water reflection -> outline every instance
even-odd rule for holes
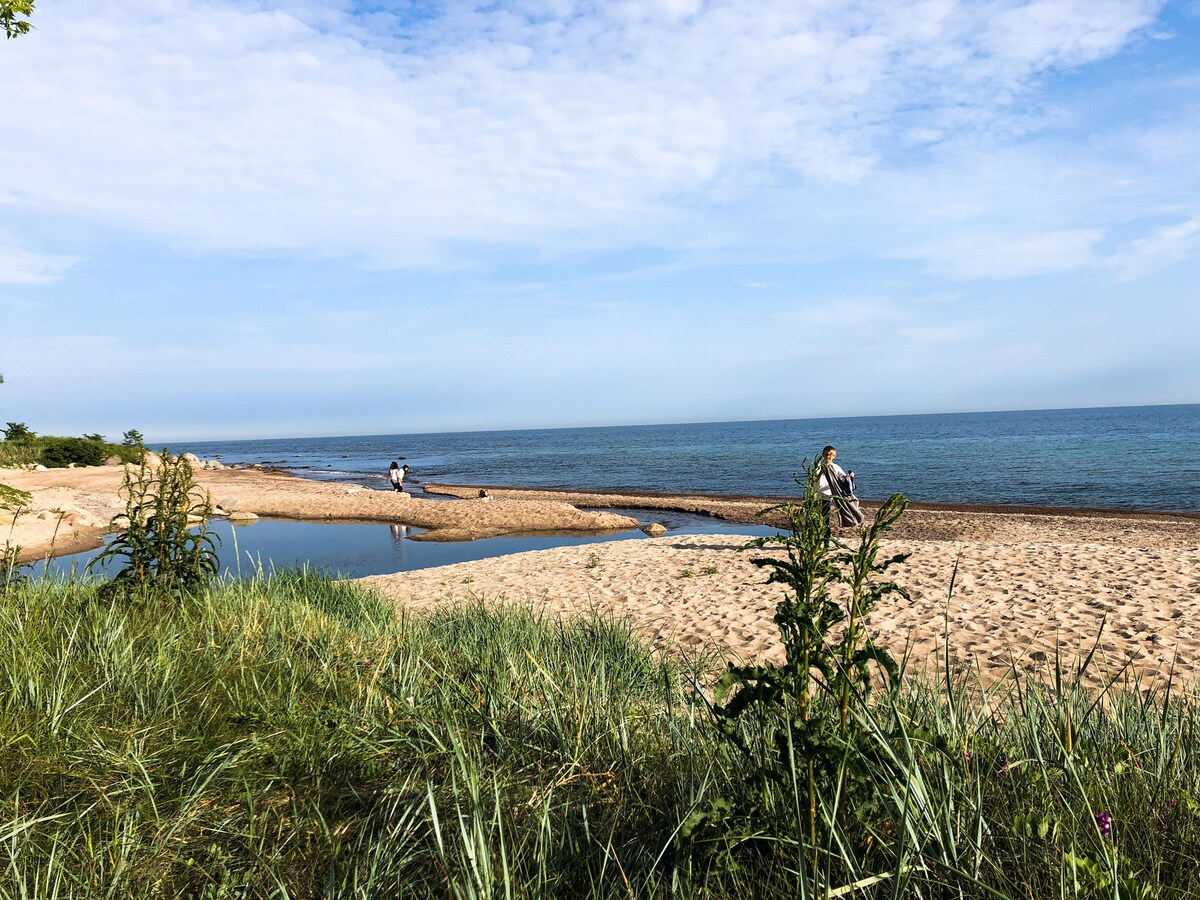
[[[249,577],[257,573],[309,565],[343,578],[399,572],[476,560],[526,551],[626,540],[648,539],[639,529],[600,535],[561,534],[532,536],[505,536],[462,542],[448,542],[412,540],[424,530],[399,523],[320,523],[287,520],[257,519],[252,530],[221,519],[210,522],[210,532],[220,539],[218,550],[224,576]],[[642,522],[659,521],[668,526],[669,534],[773,534],[775,529],[762,526],[736,524],[696,516],[658,511],[632,511]],[[85,567],[102,552],[98,549],[51,559],[48,566],[53,574],[84,573]],[[92,570],[98,575],[110,577],[119,567],[119,561],[109,560]],[[35,575],[46,569],[45,560],[35,566]]]

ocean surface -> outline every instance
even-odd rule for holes
[[[898,491],[918,502],[1200,512],[1200,404],[1165,406],[817,419],[693,424],[224,441],[175,442],[169,449],[234,463],[270,465],[311,478],[359,483],[386,491],[386,470],[391,459],[407,461],[414,489],[424,481],[509,486],[773,496],[795,495],[793,475],[827,443],[839,448],[838,463],[856,472],[858,492],[863,499],[882,499]]]

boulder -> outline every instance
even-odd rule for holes
[[[48,471],[47,467],[41,464],[37,464],[33,469],[33,471],[43,472]]]
[[[201,461],[196,454],[190,452],[186,452],[182,454],[180,458],[190,463],[196,464],[201,462]]]
[[[159,455],[151,451],[147,451],[144,453],[143,462],[147,468],[156,469],[162,466],[162,460]]]
[[[222,470],[226,468],[221,462],[213,460],[203,462],[203,469],[207,471],[215,471]]]
[[[657,537],[666,533],[667,531],[666,527],[659,523],[650,523],[641,529],[646,535],[653,537]]]
[[[105,460],[105,466],[114,466],[121,465],[123,462],[122,458],[118,455],[114,454],[109,457]]]
[[[91,516],[83,512],[75,512],[63,516],[62,523],[69,527],[92,528],[103,527],[103,523]]]
[[[245,522],[254,521],[259,518],[255,513],[243,510],[229,511],[228,518],[230,522]]]

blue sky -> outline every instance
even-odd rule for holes
[[[554,0],[483,4],[249,0],[39,0],[33,33],[0,45],[0,374],[0,418],[58,435],[139,429],[153,440],[348,434],[1196,402],[1200,393],[1200,3],[1127,0],[722,3],[697,0],[591,3]]]

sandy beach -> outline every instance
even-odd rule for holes
[[[316,521],[400,523],[429,530],[417,539],[454,541],[513,534],[564,533],[605,533],[636,527],[636,520],[616,514],[581,510],[561,499],[447,501],[428,499],[408,493],[374,490],[366,486],[309,480],[258,467],[208,470],[196,466],[195,476],[198,487],[208,493],[217,512],[235,518],[274,518]],[[20,560],[39,559],[51,552],[60,555],[99,546],[113,518],[125,511],[119,493],[125,471],[121,465],[39,471],[3,471],[3,482],[33,495],[29,510],[3,514],[4,530],[0,539],[22,548]]]
[[[1100,634],[1099,661],[1141,675],[1162,675],[1172,669],[1190,678],[1200,675],[1200,517],[1192,515],[923,505],[910,510],[885,545],[883,552],[912,554],[894,576],[912,598],[886,600],[870,624],[893,653],[909,652],[914,668],[927,665],[947,648],[953,665],[976,664],[985,677],[1006,671],[1011,662],[1035,670],[1052,665],[1058,647],[1067,660],[1088,652]],[[750,560],[756,553],[739,551],[749,538],[733,535],[667,536],[530,552],[479,561],[362,579],[408,610],[476,599],[491,603],[533,603],[560,614],[594,608],[631,619],[655,646],[726,652],[745,658],[781,659],[772,614],[780,592]],[[647,524],[619,514],[587,508],[675,509],[749,522],[771,499],[536,491],[494,487],[491,501],[479,500],[477,487],[427,485],[428,490],[467,499],[437,500],[301,479],[262,469],[196,471],[217,505],[227,512],[293,519],[400,522],[432,530],[425,537],[454,540],[501,534],[605,531]],[[45,555],[53,538],[55,553],[97,544],[108,520],[119,512],[120,467],[4,473],[4,482],[33,493],[33,505],[10,529],[9,540],[24,547],[24,559]]]

